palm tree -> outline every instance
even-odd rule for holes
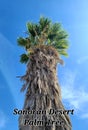
[[[62,103],[60,86],[59,86],[56,74],[56,67],[57,63],[59,63],[63,64],[63,60],[59,57],[62,55],[66,56],[68,55],[66,51],[68,48],[68,42],[67,38],[68,36],[66,32],[62,28],[60,23],[53,23],[47,18],[43,17],[42,16],[37,24],[29,22],[27,24],[27,37],[23,38],[23,37],[18,38],[18,45],[22,46],[26,51],[25,50],[26,53],[21,55],[20,59],[21,63],[25,63],[27,66],[26,74],[23,76],[21,76],[21,80],[25,81],[21,90],[22,91],[26,90],[26,94],[25,99],[23,110],[30,112],[34,110],[34,113],[24,114],[25,115],[20,115],[19,120],[19,130],[71,130],[71,123],[69,117],[66,113],[62,114],[53,114],[49,115],[50,110],[62,110],[64,111],[65,109]],[[36,125],[28,123],[28,121],[34,121],[36,118],[45,122],[44,123],[43,125]],[[46,125],[46,122],[51,121],[55,121],[57,120],[61,121],[59,122],[63,122],[64,123],[60,125],[56,125],[55,123]],[[26,124],[25,126],[25,121],[27,121]],[[40,111],[39,115],[37,112],[39,112]],[[46,113],[43,112],[49,111]],[[43,113],[41,113],[42,110]]]

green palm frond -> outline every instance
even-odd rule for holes
[[[66,51],[62,49],[63,50],[57,49],[59,54],[64,56],[68,57],[68,53]]]
[[[32,36],[35,37],[36,35],[35,29],[35,25],[29,22],[27,24],[28,33]]]
[[[20,57],[20,62],[23,63],[27,63],[29,58],[27,54],[22,54]]]
[[[46,28],[45,32],[46,31],[49,31],[47,30],[50,26],[51,22],[52,21],[47,18],[41,17],[39,22],[39,26],[41,31],[44,31],[44,28],[45,30]]]
[[[27,44],[27,39],[21,37],[20,36],[17,40],[19,46],[21,46],[25,47]]]

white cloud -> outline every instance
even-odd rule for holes
[[[88,56],[84,56],[80,58],[76,61],[78,62],[76,63],[81,64],[87,61],[88,61]]]
[[[81,86],[80,83],[75,83],[76,81],[77,76],[78,76],[76,72],[72,72],[68,70],[62,75],[61,84],[62,92],[62,96],[63,100],[66,104],[69,104],[69,107],[75,110],[76,115],[81,117],[84,118],[88,118],[88,90],[83,89],[85,88],[85,86]]]
[[[81,117],[84,119],[87,118],[88,120],[88,113],[84,113]]]
[[[1,128],[5,127],[7,120],[7,118],[3,112],[3,111],[0,110],[0,128]]]

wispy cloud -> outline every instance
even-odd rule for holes
[[[84,113],[84,115],[83,113],[81,117],[84,119],[87,118],[88,120],[88,113]]]
[[[80,58],[76,61],[78,62],[76,63],[81,64],[87,61],[88,61],[88,56],[84,56]]]
[[[7,118],[3,112],[3,111],[0,110],[0,128],[4,128],[6,126]]]
[[[72,72],[69,70],[67,70],[63,75],[61,81],[62,91],[62,95],[63,101],[67,104],[69,104],[69,107],[74,109],[77,115],[83,118],[88,118],[88,92],[86,89],[85,91],[85,86],[81,86],[81,85],[80,83],[76,83],[76,79],[78,75],[77,76],[77,72]]]
[[[0,33],[0,70],[2,73],[5,79],[8,84],[10,90],[12,94],[16,105],[17,105],[21,104],[17,102],[20,100],[17,100],[21,98],[17,98],[21,95],[19,95],[20,91],[19,87],[14,87],[17,86],[18,86],[18,79],[16,79],[17,73],[18,72],[19,74],[19,72],[21,73],[22,69],[19,71],[20,65],[18,64],[19,60],[18,59],[19,55],[17,56],[18,52],[17,50],[18,50],[4,35]],[[16,84],[13,84],[14,83]]]

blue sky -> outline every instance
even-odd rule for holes
[[[62,66],[58,65],[57,69],[57,73],[61,87],[62,91],[62,96],[63,102],[66,108],[70,109],[74,109],[74,115],[70,115],[72,120],[73,130],[78,130],[76,129],[82,130],[87,128],[88,124],[88,35],[88,0],[84,0],[80,2],[80,0],[41,0],[18,0],[20,1],[14,0],[16,1],[8,0],[0,0],[0,129],[3,130],[8,130],[12,129],[14,130],[18,130],[18,117],[13,115],[13,109],[17,107],[17,108],[21,109],[23,105],[24,99],[24,93],[20,93],[20,89],[22,85],[22,83],[15,77],[18,75],[22,75],[24,74],[26,69],[25,65],[20,64],[19,61],[19,56],[23,51],[19,46],[18,48],[17,43],[16,41],[17,37],[21,36],[25,36],[26,26],[27,21],[38,22],[40,16],[44,16],[48,17],[54,22],[60,22],[68,33],[69,33],[69,37],[70,47],[68,51],[70,57],[66,58],[62,57],[66,65]]]

